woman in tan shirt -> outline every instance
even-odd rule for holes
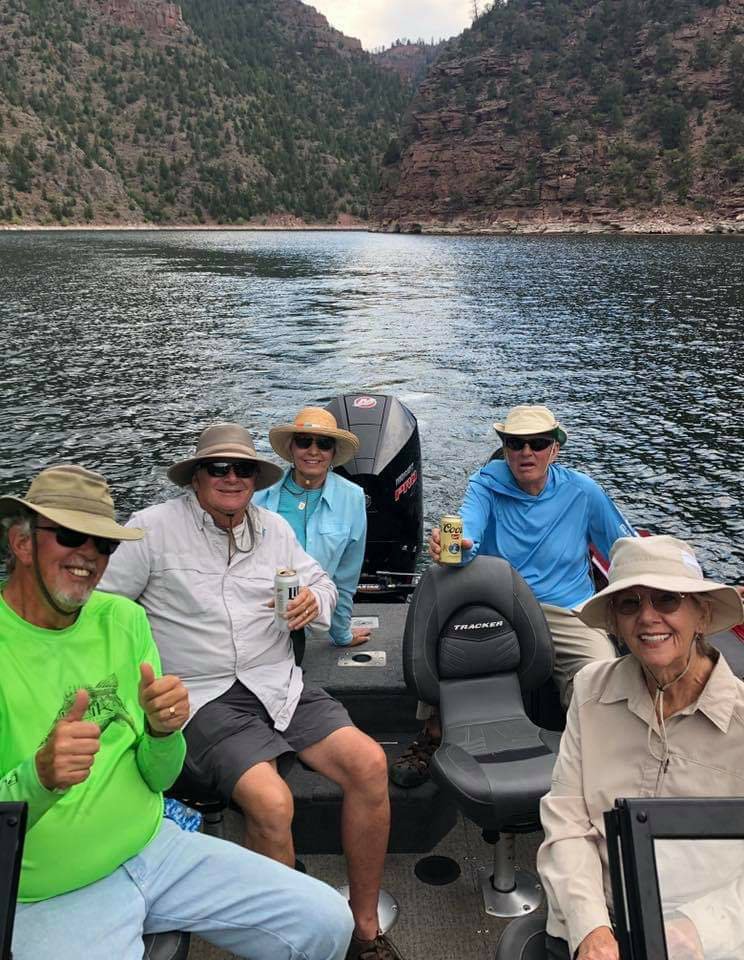
[[[744,685],[704,638],[744,620],[742,601],[735,589],[705,579],[691,547],[670,536],[618,539],[612,550],[608,587],[583,604],[576,612],[588,626],[605,627],[631,651],[623,658],[588,665],[578,673],[549,793],[541,801],[541,817],[546,837],[538,852],[538,866],[548,897],[547,945],[549,957],[576,956],[577,960],[619,960],[610,914],[611,892],[603,815],[618,797],[693,796],[744,796]],[[667,923],[668,955],[707,958],[725,955],[738,941],[742,949],[733,956],[744,956],[742,851],[716,857],[715,865],[688,862],[697,855],[688,849],[686,863],[668,864],[664,901],[674,909],[674,918]],[[712,890],[729,885],[734,901],[729,909]],[[718,904],[713,923],[711,903]]]

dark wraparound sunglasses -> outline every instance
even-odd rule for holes
[[[653,608],[658,612],[664,614],[670,614],[675,612],[679,609],[686,594],[669,591],[649,593],[648,598]],[[642,598],[637,592],[612,598],[612,606],[617,613],[622,616],[634,616],[638,614],[642,606]]]
[[[237,461],[210,461],[204,462],[200,465],[207,473],[210,477],[221,478],[228,476],[231,470],[235,473],[236,477],[243,479],[254,477],[258,471],[258,466],[254,462],[241,460]]]
[[[117,540],[91,535],[60,526],[49,526],[36,524],[34,529],[53,532],[58,545],[67,548],[78,548],[84,545],[88,539],[92,540],[99,554],[109,556],[116,550],[121,541]]]
[[[541,452],[545,450],[556,442],[553,438],[538,436],[534,437],[512,436],[503,436],[503,444],[509,449],[513,451],[521,451],[525,445],[529,446],[534,452]]]
[[[320,436],[321,437],[302,435],[295,435],[294,442],[297,447],[304,450],[309,449],[314,442],[318,449],[324,452],[328,452],[334,449],[335,445],[335,441],[333,438]]]

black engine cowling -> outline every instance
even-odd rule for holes
[[[420,443],[416,419],[410,410],[394,397],[381,394],[354,393],[341,396],[328,403],[327,408],[335,417],[339,426],[356,434],[361,443],[356,457],[336,469],[339,474],[362,486],[366,495],[368,526],[366,551],[357,599],[382,599],[410,592],[414,583],[414,574],[423,534],[423,502]]]

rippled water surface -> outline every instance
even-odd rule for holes
[[[689,538],[699,547],[711,573],[739,582],[744,580],[742,334],[744,330],[744,238],[670,238],[573,237],[465,238],[405,237],[358,233],[0,233],[0,318],[3,332],[0,423],[0,491],[21,493],[38,468],[66,459],[102,470],[114,483],[121,514],[173,494],[164,470],[192,446],[202,426],[216,419],[238,419],[253,431],[259,448],[266,451],[268,427],[289,418],[307,402],[323,403],[338,393],[359,389],[394,393],[416,413],[422,434],[427,518],[458,506],[469,473],[485,460],[496,445],[491,423],[517,402],[545,402],[556,411],[570,434],[561,460],[599,479],[634,523]]]

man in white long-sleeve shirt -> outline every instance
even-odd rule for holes
[[[332,580],[300,546],[284,518],[249,503],[254,492],[276,482],[282,470],[256,452],[250,434],[238,424],[220,423],[204,429],[194,453],[169,469],[168,477],[187,491],[182,496],[136,513],[129,522],[145,530],[145,539],[123,545],[111,561],[99,588],[138,600],[146,610],[166,670],[183,679],[189,691],[193,715],[184,732],[190,759],[224,798],[234,800],[244,812],[246,846],[282,862],[294,864],[291,830],[293,796],[277,770],[277,758],[294,752],[308,765],[337,782],[344,790],[343,841],[347,860],[355,934],[349,956],[373,960],[397,956],[390,942],[378,935],[377,903],[390,819],[384,751],[353,725],[344,707],[320,689],[306,689],[294,656],[289,632],[313,624],[327,631],[338,594]],[[286,624],[277,622],[272,605],[274,577],[278,568],[294,568],[302,587],[288,607]]]

